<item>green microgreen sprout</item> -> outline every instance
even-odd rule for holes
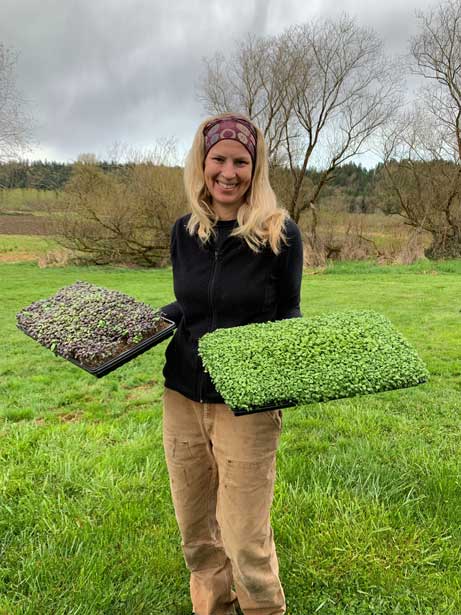
[[[349,311],[310,318],[298,318],[219,329],[204,335],[199,341],[198,351],[203,363],[218,391],[230,407],[249,411],[258,407],[290,401],[297,403],[313,403],[419,385],[429,378],[427,369],[415,350],[383,315],[373,311]]]

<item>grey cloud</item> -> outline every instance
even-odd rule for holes
[[[75,157],[79,151],[100,151],[117,140],[146,146],[160,136],[174,135],[178,137],[191,132],[191,119],[197,123],[203,113],[194,96],[194,86],[201,68],[201,58],[218,50],[230,50],[236,40],[259,24],[263,27],[268,4],[261,1],[226,4],[210,3],[205,14],[201,1],[168,4],[164,2],[127,2],[93,3],[89,1],[45,3],[8,1],[2,4],[0,20],[0,39],[22,51],[18,68],[20,86],[35,107],[42,142],[66,158]]]
[[[234,0],[226,3],[210,0],[178,0],[171,4],[163,0],[113,0],[104,2],[87,0],[2,0],[0,7],[0,41],[19,50],[18,79],[21,89],[30,100],[38,122],[37,134],[43,150],[65,160],[75,158],[82,150],[103,154],[116,140],[144,148],[160,137],[175,136],[184,143],[190,143],[197,124],[205,114],[195,97],[195,85],[202,69],[201,59],[218,51],[229,53],[246,32],[269,34],[281,31],[290,24],[299,23],[314,16],[338,15],[342,10],[355,14],[361,22],[377,26],[395,49],[405,35],[405,26],[417,0],[400,1],[390,0],[383,6],[377,2],[361,0],[344,0],[339,6],[336,0],[326,0],[306,3],[302,0]],[[419,5],[425,6],[427,2],[420,0]]]

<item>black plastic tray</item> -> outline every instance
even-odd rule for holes
[[[298,402],[290,400],[280,402],[267,404],[262,406],[254,406],[247,410],[239,408],[231,408],[231,409],[235,416],[242,416],[262,412],[280,409],[283,408],[297,406]]]
[[[123,352],[117,356],[94,368],[88,366],[70,357],[64,357],[58,353],[56,354],[91,374],[99,378],[113,371],[148,350],[173,334],[176,328],[176,324],[172,321],[162,316],[162,320],[170,324],[159,332],[143,340],[131,348]],[[33,337],[18,324],[17,327],[27,335],[36,341]]]

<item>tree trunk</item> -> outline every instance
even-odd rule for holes
[[[445,234],[433,232],[433,237],[431,246],[425,250],[425,256],[428,258],[433,260],[438,259],[461,258],[461,237],[458,228],[456,231],[449,234]]]

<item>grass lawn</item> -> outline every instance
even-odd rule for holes
[[[47,209],[48,206],[53,206],[57,200],[59,193],[49,190],[25,189],[15,188],[17,189],[6,189],[0,190],[0,212],[38,212]]]
[[[9,262],[37,261],[40,256],[45,256],[48,251],[59,247],[55,241],[47,237],[41,236],[17,235],[10,235],[0,234],[0,263]]]
[[[380,268],[367,263],[339,265],[319,275],[304,274],[301,306],[304,317],[345,309],[374,309],[385,314],[417,349],[431,372],[430,382],[416,388],[351,399],[286,409],[278,457],[272,520],[289,615],[435,615],[461,614],[461,325],[461,262]],[[182,556],[162,447],[162,371],[167,341],[99,380],[45,350],[14,327],[17,310],[79,279],[120,290],[157,307],[173,300],[171,269],[153,270],[72,267],[39,269],[35,264],[0,264],[2,287],[0,317],[2,335],[0,359],[0,615],[151,615],[190,615],[189,578]]]

